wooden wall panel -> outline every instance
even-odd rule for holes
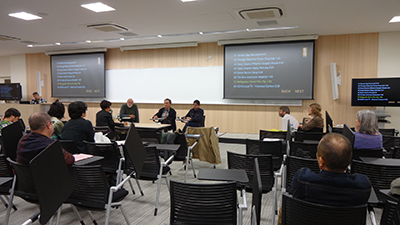
[[[348,123],[351,127],[355,125],[355,113],[364,107],[351,107],[351,78],[356,77],[377,77],[378,49],[378,32],[368,34],[358,34],[321,36],[316,40],[315,57],[314,96],[316,100],[304,100],[303,105],[290,107],[292,115],[300,121],[307,115],[307,110],[310,103],[317,102],[321,104],[324,114],[326,109],[333,118],[336,124]],[[158,68],[169,67],[223,66],[223,48],[215,43],[202,43],[195,47],[126,51],[122,52],[118,49],[109,49],[106,53],[106,69]],[[210,105],[203,102],[201,106],[205,111],[206,119],[206,126],[218,126],[221,132],[250,133],[258,133],[259,129],[281,129],[281,120],[278,114],[279,106],[247,105]],[[36,85],[36,71],[41,71],[45,81],[45,87],[42,94],[47,100],[51,96],[50,71],[50,57],[40,54],[28,54],[26,57],[28,93],[35,91]],[[339,99],[333,101],[330,72],[330,65],[333,61],[337,63],[337,70],[342,72],[342,84],[339,88]],[[163,107],[162,100],[159,104],[138,104],[141,122],[150,122],[149,118],[156,113],[159,108]],[[99,103],[88,103],[89,109],[86,116],[95,124],[95,114],[100,110]],[[179,116],[184,116],[193,105],[187,104],[172,104]],[[117,116],[120,106],[124,103],[114,103],[112,107]],[[177,122],[178,128],[182,128],[184,124]],[[161,100],[165,96],[160,96]]]

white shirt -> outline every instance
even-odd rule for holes
[[[287,121],[290,120],[290,123],[293,124],[294,129],[297,130],[298,126],[299,126],[299,122],[291,115],[290,114],[286,114],[282,119],[282,130],[287,130]]]

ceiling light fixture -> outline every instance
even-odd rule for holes
[[[43,18],[29,13],[23,12],[18,12],[16,13],[12,13],[8,14],[9,16],[14,17],[19,19],[28,20],[34,20],[41,19]]]
[[[61,45],[61,43],[57,43],[59,42],[55,43],[55,45]]]
[[[389,23],[393,23],[400,22],[400,16],[394,16],[389,22]]]
[[[162,35],[157,35],[158,38],[162,38]]]
[[[267,28],[251,29],[246,29],[247,32],[267,31],[278,30],[295,29],[299,27],[297,26],[291,26],[289,27],[283,27]]]
[[[198,46],[198,43],[196,42],[181,42],[179,43],[169,43],[159,44],[141,45],[123,46],[120,49],[121,51],[130,50],[150,49],[152,49],[169,48],[188,47],[194,47]]]
[[[230,44],[234,44],[253,43],[274,42],[285,41],[289,41],[308,40],[313,40],[318,39],[318,35],[314,34],[310,35],[305,35],[285,36],[276,37],[262,38],[256,38],[240,39],[220,40],[217,42],[218,46]]]
[[[180,0],[183,2],[193,2],[198,0]]]
[[[88,9],[97,13],[100,12],[114,11],[115,9],[111,7],[100,2],[96,2],[98,3],[82,4],[81,7]]]
[[[125,40],[125,38],[120,38],[121,41]]]
[[[86,40],[87,43],[91,43],[93,41],[89,40]]]

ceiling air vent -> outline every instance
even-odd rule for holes
[[[100,24],[91,24],[86,26],[89,28],[96,29],[100,31],[107,32],[121,32],[121,31],[125,32],[129,30],[129,29],[120,25],[115,24],[111,23],[102,23]]]
[[[20,38],[9,36],[4,35],[0,35],[0,41],[4,41],[15,40],[13,41],[18,40],[22,40]]]
[[[283,11],[281,8],[277,7],[267,7],[265,8],[261,8],[249,9],[241,10],[238,12],[241,17],[246,20],[251,20],[258,19],[256,20],[267,19],[272,19],[279,18],[283,16]]]

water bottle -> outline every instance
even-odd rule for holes
[[[292,123],[291,126],[291,132],[294,132],[294,127]]]

